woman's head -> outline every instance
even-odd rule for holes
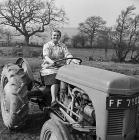
[[[56,43],[60,40],[61,36],[61,32],[58,30],[54,30],[52,33],[52,39],[54,43]]]

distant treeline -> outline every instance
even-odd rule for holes
[[[0,47],[12,47],[16,46],[14,47],[19,46],[25,46],[25,44],[21,42],[22,43],[18,42],[12,42],[0,41]],[[42,47],[42,45],[35,43],[31,43],[27,46],[32,47]]]

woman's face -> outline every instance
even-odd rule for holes
[[[60,39],[60,34],[57,32],[53,32],[52,35],[52,39],[54,43],[57,43]]]

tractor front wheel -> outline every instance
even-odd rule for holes
[[[66,126],[60,122],[56,120],[51,119],[47,121],[46,121],[42,128],[40,138],[40,140],[72,140],[72,139]]]

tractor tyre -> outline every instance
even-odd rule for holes
[[[1,76],[1,94],[0,92],[1,98],[0,96],[1,102],[1,110],[3,121],[5,125],[8,129],[15,129],[19,128],[23,126],[27,117],[29,109],[28,105],[27,88],[26,81],[24,76],[24,72],[18,66],[14,64],[7,64],[3,69]]]
[[[47,121],[46,121],[42,128],[40,138],[40,140],[72,140],[72,139],[70,135],[69,131],[66,126],[67,125],[62,124],[61,122],[56,120],[51,119]]]

